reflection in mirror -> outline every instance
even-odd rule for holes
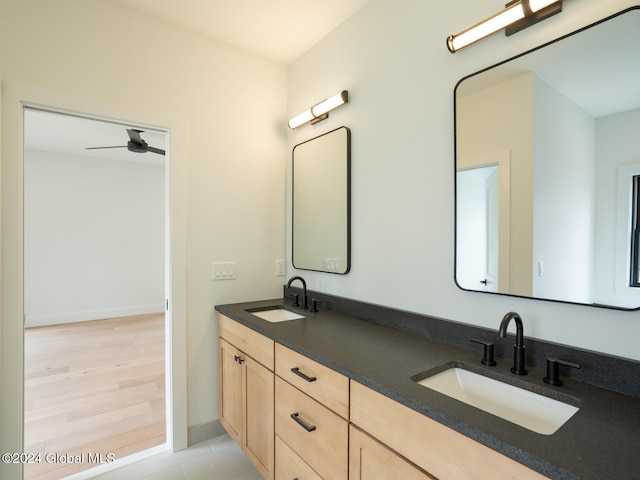
[[[292,184],[293,188],[292,222],[293,236],[293,264],[294,268],[342,274],[347,274],[350,268],[350,130],[346,127],[341,127],[295,146],[293,152]]]
[[[640,7],[634,7],[543,46],[462,79],[455,90],[456,142],[456,281],[461,289],[624,309],[640,309],[640,287],[632,281],[638,268],[637,243],[638,203],[634,198],[634,179],[640,175],[640,66],[637,49],[640,44]]]

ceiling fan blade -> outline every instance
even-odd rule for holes
[[[131,141],[137,144],[142,145],[146,145],[146,142],[142,139],[140,135],[143,131],[141,130],[131,129],[127,129],[127,132],[129,136]]]
[[[127,146],[105,146],[103,147],[85,147],[85,149],[103,149],[120,148],[127,148]]]
[[[147,149],[149,152],[156,153],[161,155],[165,155],[165,150],[159,149],[154,147],[148,146]]]
[[[99,149],[122,148],[126,148],[130,151],[136,153],[145,153],[149,151],[156,154],[165,155],[165,150],[148,146],[147,142],[139,135],[145,131],[134,129],[126,129],[130,140],[127,145],[117,146],[91,147],[85,147],[85,149]]]

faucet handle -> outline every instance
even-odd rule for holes
[[[312,301],[312,305],[310,311],[311,312],[318,312],[318,303],[322,303],[322,300],[320,299],[313,298]]]
[[[469,340],[474,343],[480,344],[484,346],[484,355],[481,363],[488,366],[495,366],[496,364],[494,357],[494,343],[478,339],[473,338]]]
[[[559,365],[563,365],[578,369],[580,369],[580,365],[570,362],[562,360],[552,357],[547,357],[547,375],[543,379],[544,382],[555,386],[560,386],[564,383],[559,379]]]
[[[295,307],[300,307],[299,298],[299,294],[295,293],[290,293],[289,296],[291,296],[293,298],[293,302],[292,306]]]

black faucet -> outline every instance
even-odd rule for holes
[[[300,280],[302,284],[303,288],[303,297],[302,306],[301,306],[304,310],[308,309],[308,301],[307,288],[305,280],[300,276],[293,276],[295,277],[290,278],[286,286],[287,289],[289,289],[293,281],[298,280]],[[293,306],[298,306],[296,301]]]
[[[527,371],[525,367],[525,348],[523,342],[523,325],[522,320],[519,314],[515,312],[509,312],[502,319],[499,329],[499,336],[505,338],[507,332],[507,328],[512,318],[515,322],[516,326],[516,342],[514,346],[514,365],[511,369],[512,372],[519,375],[526,375]]]

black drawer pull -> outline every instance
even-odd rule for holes
[[[295,368],[291,368],[291,372],[292,372],[302,378],[308,382],[313,382],[317,380],[317,378],[315,377],[310,377],[301,372],[300,372],[298,367],[293,367]]]
[[[235,355],[234,354],[234,359],[237,363],[241,364],[245,361],[244,360],[241,356]]]
[[[307,425],[304,421],[299,418],[299,414],[297,412],[291,414],[291,418],[297,423],[304,428],[307,432],[311,432],[315,430],[316,428],[315,426],[311,426]]]

